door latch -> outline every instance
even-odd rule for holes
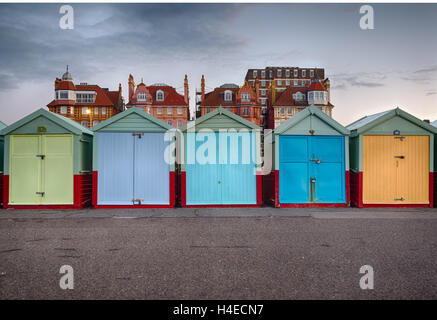
[[[397,136],[393,138],[398,139],[400,139],[402,141],[406,138],[403,136]]]
[[[132,199],[133,204],[135,204],[135,202],[139,202],[137,204],[141,205],[141,202],[145,200],[143,199]]]
[[[406,200],[402,197],[400,198],[396,198],[393,200],[398,201],[402,201]]]
[[[36,192],[37,196],[38,195],[44,196],[45,192]]]
[[[37,153],[36,157],[40,157],[42,161],[43,159],[44,161],[45,155],[39,154],[38,154]]]
[[[315,163],[320,164],[322,161],[322,159],[310,159],[311,162],[317,162]]]
[[[133,136],[138,136],[139,138],[140,140],[141,138],[144,134],[145,133],[143,133],[132,133]]]
[[[395,156],[395,158],[403,159],[406,157],[404,156],[400,155],[402,156]]]

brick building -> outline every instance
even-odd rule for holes
[[[55,90],[55,99],[47,105],[50,111],[74,120],[86,127],[90,128],[98,123],[107,119],[122,111],[124,107],[121,84],[119,84],[118,91],[110,91],[106,88],[102,88],[97,85],[91,85],[86,83],[82,83],[75,85],[72,77],[68,70],[68,65],[67,70],[63,75],[61,79],[56,78],[54,86]]]
[[[210,92],[206,93],[205,90],[205,79],[202,74],[200,97],[197,108],[197,117],[202,116],[214,110],[220,106],[258,125],[261,125],[261,106],[257,100],[255,91],[246,81],[242,87],[235,84],[223,84],[222,86],[215,88]]]
[[[131,74],[128,81],[129,89],[129,101],[126,106],[127,108],[134,107],[142,108],[144,111],[174,127],[180,128],[186,124],[189,118],[189,92],[187,75],[185,75],[184,84],[184,96],[178,93],[175,88],[163,83],[159,83],[146,86],[142,79],[139,84],[135,86],[134,78]]]

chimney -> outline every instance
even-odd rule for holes
[[[185,73],[184,84],[184,100],[187,105],[189,104],[189,91],[187,75]]]
[[[271,82],[271,105],[273,106],[276,101],[276,83],[273,79]]]
[[[429,124],[430,124],[430,120],[428,119],[424,119],[423,121]]]
[[[58,89],[60,82],[61,84],[61,79],[57,78],[55,80],[54,86],[56,91]]]
[[[205,82],[204,75],[202,75],[201,82],[201,103],[203,104],[205,96]]]
[[[134,86],[135,88],[134,79],[133,77],[130,73],[128,81],[129,91],[129,95],[128,97],[130,101],[134,93]]]

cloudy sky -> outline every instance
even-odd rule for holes
[[[74,30],[64,30],[59,28],[60,4],[0,4],[0,119],[8,125],[38,108],[45,107],[53,98],[55,77],[61,77],[68,63],[75,83],[83,82],[94,83],[115,90],[121,82],[126,100],[128,75],[132,73],[137,82],[143,77],[146,84],[165,82],[182,91],[184,74],[188,74],[191,94],[191,107],[194,108],[194,90],[200,86],[200,77],[204,73],[208,89],[230,82],[242,85],[247,68],[262,68],[268,66],[322,67],[331,81],[331,101],[335,105],[333,117],[345,126],[362,116],[398,106],[422,119],[437,120],[437,4],[373,4],[375,15],[375,30],[360,30],[360,4],[73,4],[75,21]]]

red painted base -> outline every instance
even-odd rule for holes
[[[429,172],[429,196],[430,204],[364,204],[362,199],[363,193],[363,175],[362,171],[357,173],[351,173],[351,204],[356,207],[363,208],[385,208],[383,207],[392,208],[415,208],[413,207],[422,208],[429,208],[434,206],[434,176],[433,172]]]
[[[170,203],[167,205],[154,205],[156,204],[146,205],[99,205],[97,203],[98,187],[98,171],[93,171],[92,178],[93,182],[92,197],[92,204],[95,209],[138,209],[143,208],[141,209],[164,208],[174,208],[175,204],[175,172],[170,170],[169,181],[169,185]]]
[[[244,207],[259,207],[262,203],[262,177],[261,172],[257,172],[256,182],[257,184],[256,188],[257,196],[257,204],[243,204],[221,205],[214,204],[208,205],[186,205],[186,172],[182,170],[180,174],[181,184],[181,207],[192,208],[221,208]]]
[[[3,203],[3,174],[0,174],[0,207],[2,207]]]
[[[333,207],[345,207],[349,206],[350,202],[350,175],[349,171],[345,171],[346,203],[279,203],[279,170],[275,170],[274,179],[274,195],[275,199],[274,203],[275,207],[280,208],[310,208]]]
[[[287,203],[288,204],[280,203],[280,208],[316,208],[327,207],[325,208],[334,207],[345,207],[349,206],[345,203],[306,203],[296,204],[298,203],[293,204]]]
[[[3,194],[4,208],[7,209],[11,208],[12,209],[81,209],[87,207],[91,202],[91,198],[92,180],[91,175],[74,175],[73,181],[74,183],[73,190],[73,204],[66,204],[44,205],[13,205],[9,204],[9,175],[4,175],[3,178],[4,191]]]

